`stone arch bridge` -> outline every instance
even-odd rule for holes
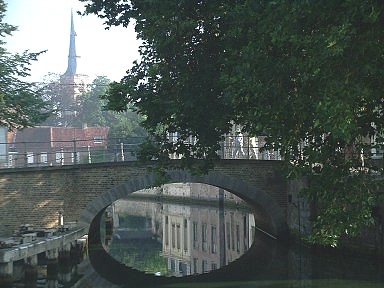
[[[70,221],[89,229],[91,223],[98,213],[115,201],[139,190],[154,187],[157,179],[156,174],[149,171],[153,163],[144,164],[139,162],[118,162],[112,163],[87,164],[71,166],[9,169],[0,170],[0,235],[9,234],[23,224],[31,224],[36,228],[46,228],[58,226],[59,212],[64,213],[64,222]],[[167,183],[184,183],[188,182],[208,184],[222,188],[242,198],[255,207],[255,214],[256,222],[264,229],[277,237],[287,232],[287,184],[281,172],[281,161],[245,160],[221,160],[215,163],[215,167],[212,171],[205,175],[198,176],[176,168],[179,160],[173,160],[168,171],[170,176]]]

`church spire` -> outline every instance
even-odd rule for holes
[[[66,72],[65,71],[64,75],[75,75],[76,73],[77,63],[77,59],[75,43],[75,38],[76,34],[74,29],[73,12],[71,8],[71,21],[70,40],[69,51],[68,60],[68,64]]]

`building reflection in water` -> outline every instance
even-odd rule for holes
[[[237,259],[247,251],[252,244],[255,227],[255,221],[251,209],[239,198],[228,192],[212,186],[192,183],[185,184],[172,184],[166,185],[159,189],[148,190],[135,193],[128,199],[120,200],[113,203],[114,236],[108,249],[112,256],[131,267],[138,269],[131,260],[127,261],[127,258],[139,259],[137,252],[146,240],[158,243],[158,254],[163,257],[167,272],[167,276],[184,276],[205,273],[220,268]],[[138,249],[133,249],[132,245],[126,246],[135,251],[133,257],[123,257],[123,255],[129,255],[129,251],[122,252],[121,249],[113,249],[124,242],[137,243]],[[149,273],[165,274],[142,267],[138,270],[144,270]],[[128,219],[136,219],[135,226]],[[146,246],[142,250],[149,250]],[[146,264],[152,262],[147,260]]]

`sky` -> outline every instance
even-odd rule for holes
[[[84,3],[74,0],[5,0],[7,7],[5,22],[18,27],[18,31],[5,39],[7,43],[4,47],[11,53],[26,51],[35,52],[47,50],[44,54],[40,55],[38,61],[30,65],[32,75],[25,80],[36,82],[46,81],[46,74],[51,73],[63,74],[67,69],[70,34],[70,21],[71,9],[73,9],[76,38],[76,52],[79,57],[77,61],[77,73],[88,75],[92,80],[97,76],[106,76],[111,80],[118,81],[125,75],[125,71],[131,67],[134,60],[139,58],[138,48],[140,43],[136,38],[136,34],[132,25],[127,28],[121,27],[112,27],[106,31],[102,20],[95,15],[79,16],[76,11],[84,11]]]

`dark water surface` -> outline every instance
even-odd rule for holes
[[[101,238],[104,250],[90,244],[90,257],[97,255],[94,259],[86,259],[80,264],[77,258],[67,262],[65,267],[59,267],[55,275],[45,272],[47,268],[46,264],[41,266],[42,273],[37,282],[26,284],[22,281],[15,283],[15,287],[118,287],[102,279],[99,274],[107,275],[110,281],[120,283],[120,287],[272,287],[334,287],[338,288],[371,287],[384,287],[384,263],[382,259],[354,254],[333,249],[313,249],[300,244],[291,245],[274,238],[259,227],[253,211],[237,198],[218,194],[216,199],[168,200],[162,200],[157,197],[137,197],[117,201],[103,213],[100,224]],[[115,269],[126,266],[134,268],[120,271]],[[121,263],[121,267],[109,264],[115,261]],[[105,251],[115,260],[105,258]],[[96,273],[90,263],[95,264]],[[118,280],[113,279],[113,275],[117,275]]]
[[[218,202],[192,201],[193,205],[179,203],[132,199],[122,201],[114,205],[114,214],[119,224],[107,246],[109,254],[119,261],[129,266],[152,275],[171,276],[180,277],[178,283],[162,284],[168,287],[384,287],[384,263],[381,259],[344,252],[333,249],[317,249],[298,244],[289,246],[272,237],[259,228],[253,215],[254,211],[236,199],[228,199],[222,207]]]

